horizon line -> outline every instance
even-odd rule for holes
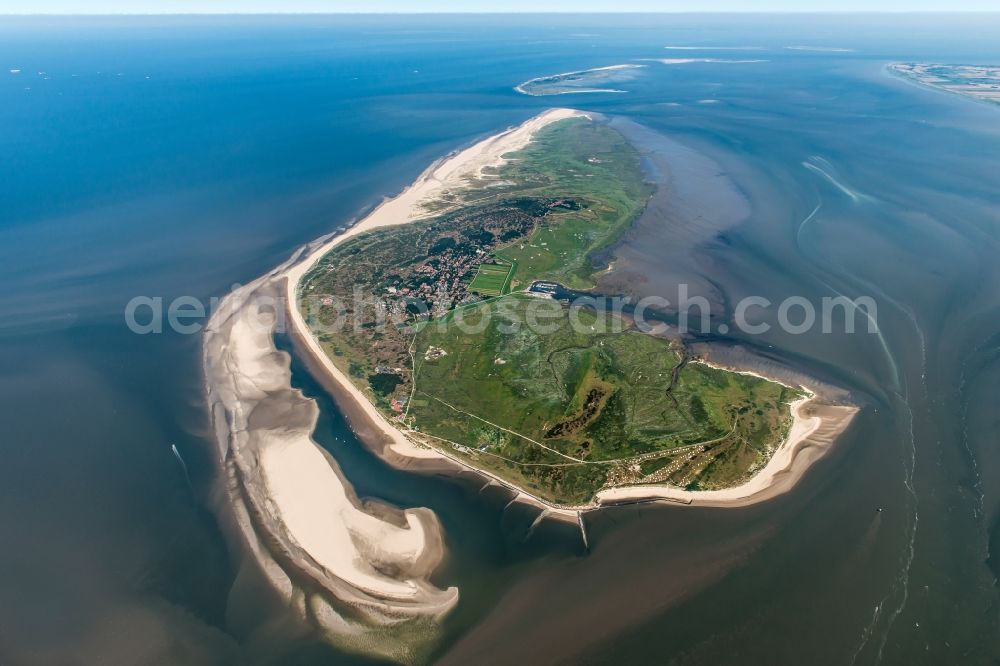
[[[333,16],[469,16],[503,15],[507,16],[556,15],[580,16],[593,15],[668,15],[689,14],[734,15],[822,15],[826,14],[849,15],[865,15],[882,14],[886,15],[979,14],[1000,14],[1000,10],[972,9],[854,9],[848,10],[827,9],[823,10],[682,10],[660,11],[621,10],[611,11],[533,10],[523,11],[280,11],[243,12],[235,11],[192,11],[172,12],[168,11],[138,12],[0,12],[0,17],[123,17],[172,16],[306,16],[314,15]]]

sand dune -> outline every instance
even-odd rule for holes
[[[284,278],[279,270],[231,294],[215,314],[206,333],[206,381],[224,468],[231,483],[228,489],[244,540],[277,590],[282,591],[290,608],[304,621],[314,618],[336,644],[403,662],[411,661],[435,635],[433,621],[453,607],[459,597],[457,588],[439,589],[427,581],[443,556],[441,530],[435,515],[427,509],[396,510],[361,502],[333,459],[311,439],[319,413],[316,403],[291,387],[290,358],[274,346],[273,330],[279,315]]]

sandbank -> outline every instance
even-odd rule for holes
[[[459,598],[457,588],[439,589],[428,581],[444,554],[441,529],[435,515],[427,509],[400,510],[359,500],[334,459],[311,439],[320,412],[316,403],[291,386],[290,355],[275,348],[273,333],[280,316],[285,278],[279,269],[228,295],[212,318],[205,334],[206,388],[218,442],[226,496],[245,548],[257,561],[262,572],[299,620],[317,625],[335,643],[347,649],[376,653],[399,662],[411,662],[435,636],[434,621],[453,607]]]

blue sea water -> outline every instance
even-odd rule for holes
[[[551,524],[527,536],[533,516],[503,509],[505,499],[458,482],[390,471],[359,444],[322,391],[297,364],[295,381],[322,404],[319,440],[336,456],[361,494],[408,506],[428,505],[442,517],[452,555],[440,576],[463,591],[438,655],[442,662],[723,663],[737,656],[747,663],[988,663],[997,659],[996,524],[1000,495],[994,398],[1000,387],[997,256],[1000,221],[1000,109],[914,86],[885,74],[885,63],[903,60],[1000,64],[1000,20],[995,16],[690,16],[646,16],[1,18],[0,33],[0,524],[0,663],[344,663],[348,658],[287,627],[269,626],[266,591],[231,593],[239,575],[211,506],[214,449],[204,413],[198,335],[135,335],[125,326],[123,310],[133,296],[209,299],[251,279],[407,184],[433,159],[558,104],[629,118],[711,158],[748,204],[750,218],[737,228],[710,234],[690,256],[671,258],[670,236],[645,228],[621,250],[625,263],[665,288],[674,265],[694,281],[711,282],[724,301],[749,293],[870,293],[879,299],[886,341],[791,336],[735,341],[853,391],[866,406],[839,449],[790,498],[746,511],[625,509],[594,517],[588,554],[573,530]],[[533,77],[629,62],[649,65],[618,94],[526,97],[512,88]],[[760,59],[760,63],[661,64],[642,59],[689,57]],[[754,51],[664,49],[666,45],[756,47]],[[193,490],[170,448],[174,444],[188,464]],[[822,165],[833,180],[802,164]]]

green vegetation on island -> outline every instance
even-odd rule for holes
[[[535,280],[550,280],[574,289],[591,289],[609,250],[642,210],[653,189],[642,177],[638,155],[619,133],[601,123],[579,118],[556,122],[539,131],[530,145],[444,201],[427,220],[365,232],[333,248],[304,278],[298,296],[306,321],[334,362],[410,439],[440,449],[547,501],[568,505],[586,504],[600,488],[643,483],[665,483],[691,489],[723,488],[744,481],[765,463],[786,434],[791,420],[787,403],[801,394],[782,385],[692,362],[679,345],[638,331],[626,316],[568,304],[525,291]]]
[[[785,402],[799,395],[779,384],[694,363],[665,340],[631,329],[627,321],[615,315],[522,294],[515,294],[469,307],[423,325],[415,340],[416,381],[407,416],[430,439],[450,447],[476,466],[488,470],[545,499],[568,504],[585,504],[597,490],[609,484],[666,483],[692,489],[725,487],[748,476],[767,458],[785,431],[788,411]]]

